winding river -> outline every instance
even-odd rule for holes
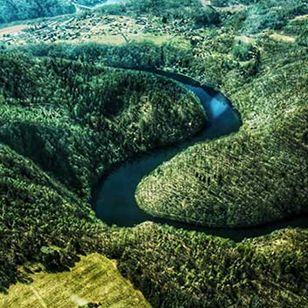
[[[197,142],[209,140],[221,137],[239,131],[241,124],[241,119],[239,114],[232,106],[229,100],[219,92],[209,87],[203,86],[194,80],[182,75],[177,74],[151,70],[150,72],[158,74],[175,80],[181,83],[189,90],[195,93],[200,100],[208,116],[208,123],[204,130],[194,137],[183,143],[155,150],[127,162],[113,171],[106,177],[104,177],[98,187],[93,199],[93,206],[97,216],[102,220],[109,225],[116,225],[122,227],[131,227],[146,221],[150,221],[162,224],[167,224],[179,228],[204,232],[208,234],[229,238],[239,241],[246,237],[253,237],[267,234],[275,230],[289,226],[298,227],[308,227],[307,218],[302,216],[257,227],[229,229],[231,228],[209,228],[188,223],[182,223],[168,219],[158,218],[150,215],[146,213],[138,207],[135,198],[135,193],[137,186],[141,179],[165,161],[169,160],[178,153]]]

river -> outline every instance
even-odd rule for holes
[[[165,161],[169,160],[178,153],[184,150],[190,146],[202,141],[209,141],[232,133],[236,133],[240,128],[242,122],[239,114],[232,106],[231,102],[221,93],[211,88],[204,86],[186,76],[158,71],[152,72],[175,80],[182,83],[188,90],[194,92],[201,102],[208,116],[208,123],[204,130],[195,136],[182,143],[151,151],[125,163],[111,172],[108,176],[103,178],[93,198],[93,207],[97,216],[103,221],[109,225],[115,225],[123,227],[131,227],[146,221],[151,221],[162,224],[167,224],[179,228],[198,231],[239,241],[247,237],[254,237],[270,233],[274,230],[284,228],[288,226],[299,227],[308,227],[307,217],[303,216],[293,218],[261,226],[245,228],[210,228],[187,223],[183,223],[167,219],[154,217],[146,213],[138,207],[135,198],[135,191],[141,179]]]

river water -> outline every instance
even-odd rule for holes
[[[135,198],[135,191],[141,179],[165,161],[169,160],[178,153],[197,142],[209,140],[221,137],[239,131],[241,124],[241,119],[239,113],[233,108],[231,103],[225,96],[209,87],[202,86],[195,81],[185,76],[171,73],[167,73],[159,71],[154,72],[182,83],[188,90],[194,92],[202,104],[208,116],[208,123],[204,130],[197,135],[182,143],[152,151],[125,163],[111,172],[108,176],[103,178],[93,198],[93,206],[97,216],[103,221],[109,225],[115,225],[123,227],[131,227],[146,221],[150,221],[162,224],[167,224],[179,228],[198,231],[239,241],[246,237],[253,237],[263,235],[272,232],[273,230],[291,226],[308,227],[307,218],[303,216],[262,226],[247,228],[210,228],[187,223],[183,223],[167,219],[154,217],[146,213],[138,207]]]

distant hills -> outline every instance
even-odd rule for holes
[[[68,0],[46,0],[42,1],[38,0],[0,0],[0,24],[2,24],[20,20],[34,19],[34,18],[55,16],[65,14],[74,13],[76,10],[75,4],[90,6],[94,6],[101,3],[105,2],[107,0],[78,0],[74,1]]]
[[[0,24],[8,23],[13,21],[30,19],[42,17],[48,17],[66,14],[74,13],[76,10],[76,5],[94,6],[98,4],[106,2],[108,0],[46,0],[42,1],[38,0],[0,0]]]
[[[18,20],[23,20],[36,18],[41,17],[47,17],[76,12],[75,11],[75,7],[70,0],[47,0],[43,1],[37,0],[2,0],[0,3],[0,24],[6,23]]]

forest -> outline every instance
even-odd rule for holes
[[[32,19],[42,17],[47,17],[65,14],[72,13],[76,11],[70,0],[44,0],[44,4],[42,4],[42,1],[36,0],[2,0],[0,4],[0,24],[9,23],[14,21]]]
[[[93,41],[78,43],[68,41],[4,47],[0,52],[0,290],[10,295],[17,283],[30,284],[39,271],[49,281],[54,273],[61,277],[75,271],[86,258],[110,268],[111,260],[116,260],[115,281],[122,275],[133,284],[153,307],[304,307],[308,301],[308,232],[306,227],[287,227],[262,236],[236,241],[229,238],[148,222],[132,227],[109,226],[94,215],[92,198],[99,182],[119,165],[154,149],[177,144],[195,135],[207,125],[207,117],[197,97],[178,82],[136,69],[157,69],[185,74],[204,85],[213,87],[227,96],[241,116],[242,124],[240,131],[215,140],[198,143],[178,154],[142,179],[135,194],[140,207],[152,215],[205,226],[231,228],[261,226],[298,215],[307,216],[308,149],[307,66],[307,4],[301,0],[286,0],[284,5],[275,0],[212,1],[212,5],[201,8],[199,1],[150,0],[99,8],[95,16],[114,14],[133,16],[141,14],[165,25],[179,19],[184,23],[178,38],[162,43],[132,41],[118,45]],[[104,279],[98,276],[92,276],[93,284]],[[93,259],[93,253],[105,256]]]

